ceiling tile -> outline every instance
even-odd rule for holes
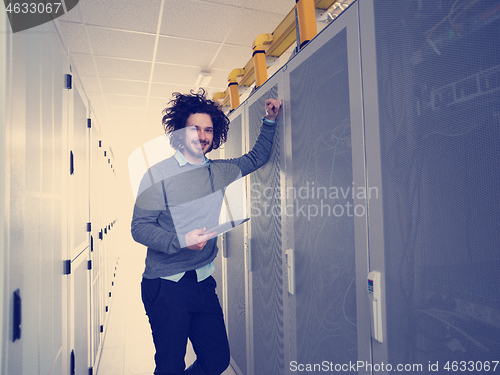
[[[155,34],[158,22],[158,16],[160,8],[160,0],[141,0],[139,4],[136,0],[88,0],[80,2],[86,24],[128,30],[147,32]]]
[[[128,95],[147,96],[148,82],[144,81],[132,81],[113,79],[102,78],[101,83],[103,90],[104,94],[117,94]]]
[[[168,37],[160,37],[159,40],[156,58],[157,62],[169,63],[203,67],[209,67],[218,50],[221,47],[219,43],[210,42]]]
[[[200,71],[198,67],[189,67],[176,65],[172,65],[157,63],[154,68],[153,81],[158,83],[183,84],[194,84],[197,78]]]
[[[97,76],[97,72],[96,72],[93,60],[91,55],[85,54],[74,53],[72,56],[73,61],[79,76]]]
[[[89,37],[92,45],[94,55],[125,58],[152,61],[155,42],[155,36],[150,34],[143,34],[139,33],[108,29],[92,26],[87,26]]]
[[[171,99],[171,95],[170,95],[163,98],[149,98],[148,105],[148,109],[147,113],[155,112],[156,111],[160,120],[162,116],[161,113],[167,106],[170,99]]]
[[[296,0],[275,0],[271,1],[267,0],[247,0],[244,4],[245,8],[257,10],[268,13],[272,13],[279,14],[282,18],[286,15],[293,9],[296,4]]]
[[[230,44],[247,46],[251,49],[253,43],[258,36],[263,33],[272,33],[279,24],[280,24],[284,17],[281,15],[261,12],[253,10],[245,10],[238,24],[238,27],[233,28],[226,39],[226,43]]]
[[[177,85],[158,83],[151,83],[150,97],[163,98],[167,101],[171,99],[172,93],[177,92],[185,92],[189,90],[189,87],[182,85]]]
[[[59,22],[64,38],[68,44],[69,49],[70,53],[81,53],[90,54],[91,52],[88,39],[85,32],[84,26],[80,24],[76,23],[64,22]]]
[[[147,81],[149,80],[151,67],[151,63],[147,62],[126,60],[103,57],[95,57],[97,67],[100,77],[107,78],[116,78],[132,80]]]
[[[239,68],[243,68],[246,64],[252,57],[252,51],[251,46],[246,46],[224,45],[221,49],[217,57],[212,66],[213,68],[224,69],[232,71],[234,69]]]
[[[118,122],[121,124],[129,124],[142,125],[145,111],[143,109],[122,107],[112,107],[108,106],[107,110],[109,121],[110,121],[116,124]]]
[[[237,8],[220,4],[187,0],[180,1],[176,0],[166,0],[161,28],[161,35],[176,36],[191,39],[219,42],[222,42],[229,31],[238,21],[240,10]]]
[[[126,111],[122,111],[122,108],[116,108],[117,111],[121,111],[116,116],[112,115],[109,116],[109,121],[115,125],[121,127],[119,128],[129,127],[133,128],[138,129],[143,126],[142,125],[145,119],[141,116],[135,116],[131,113],[127,113]],[[112,114],[116,112],[112,111]]]
[[[146,96],[136,96],[116,95],[108,94],[104,96],[109,109],[109,107],[115,107],[113,106],[119,107],[138,108],[145,109],[146,105]]]
[[[215,3],[229,5],[233,6],[240,7],[244,5],[246,0],[203,0],[208,2]]]
[[[162,112],[164,108],[167,106],[167,102],[165,100],[165,104],[161,107],[164,107],[160,109],[160,106],[155,106],[154,108],[148,109],[145,115],[146,120],[147,120],[154,123],[156,120],[156,122],[160,127],[161,125],[161,121],[163,116]]]

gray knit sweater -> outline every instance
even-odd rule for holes
[[[185,235],[192,230],[205,228],[209,229],[215,227],[218,223],[223,200],[223,192],[229,184],[263,166],[270,156],[276,126],[263,123],[260,134],[254,146],[250,152],[238,158],[225,160],[210,160],[208,164],[198,166],[187,164],[181,167],[175,158],[171,157],[160,162],[151,167],[142,179],[135,205],[131,227],[132,235],[135,241],[147,246],[146,267],[142,276],[149,279],[169,276],[185,271],[197,269],[213,261],[218,251],[216,238],[210,239],[202,250],[191,250],[186,247]]]

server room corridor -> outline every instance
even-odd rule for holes
[[[129,231],[125,231],[119,235],[124,237],[114,273],[112,292],[114,296],[110,308],[108,328],[105,334],[101,357],[96,375],[151,375],[154,368],[154,350],[149,323],[140,296],[140,286],[141,276],[144,269],[145,248],[132,240]],[[189,344],[185,362],[188,367],[195,359],[191,344]],[[236,375],[230,367],[221,375]]]
[[[213,361],[214,375],[356,374],[361,375],[500,374],[500,42],[500,0],[4,0],[5,15],[0,20],[0,375],[152,375],[157,365],[149,318],[183,304],[159,304],[173,297],[197,308],[209,306],[210,323],[190,334],[201,360]],[[209,101],[211,116],[198,107],[177,124],[181,137],[167,133],[162,123],[165,110],[186,94]],[[204,250],[186,239],[203,226],[223,228]],[[182,370],[183,341],[174,361],[164,354],[156,359],[180,374]],[[227,140],[213,134],[214,116],[228,126]],[[197,357],[189,343],[185,357],[186,369]],[[196,345],[207,336],[217,336],[218,345]],[[212,138],[225,140],[221,148],[207,150]],[[141,294],[143,275],[148,285],[144,307]],[[204,296],[195,301],[177,287]],[[177,340],[176,335],[155,335],[157,339]],[[194,134],[209,133],[201,143]]]

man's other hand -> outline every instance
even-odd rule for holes
[[[206,233],[206,228],[198,229],[191,231],[187,233],[185,238],[187,247],[192,250],[202,250],[210,238],[214,237],[218,232],[214,232]]]

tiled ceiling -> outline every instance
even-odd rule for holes
[[[195,87],[196,79],[201,71],[208,71],[213,76],[207,88],[210,98],[215,93],[227,89],[227,78],[232,69],[243,67],[251,57],[251,44],[259,34],[272,32],[296,4],[294,0],[86,0],[81,0],[75,8],[57,20],[73,61],[91,105],[94,115],[101,127],[102,134],[114,148],[114,152],[124,158],[142,144],[162,134],[161,113],[174,91],[187,92]],[[282,63],[287,61],[289,54],[282,57]]]

